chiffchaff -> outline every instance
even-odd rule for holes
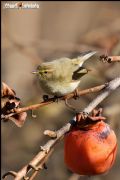
[[[38,76],[41,88],[48,94],[50,94],[56,96],[62,96],[72,92],[79,86],[81,79],[81,77],[88,73],[89,70],[82,66],[84,62],[96,53],[95,51],[91,51],[82,53],[76,58],[74,58],[72,59],[64,57],[59,59],[54,60],[50,62],[41,63],[37,68],[36,71],[32,72],[33,74],[37,74]]]

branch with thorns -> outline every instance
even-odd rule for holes
[[[101,109],[100,109],[96,111],[95,108],[107,97],[111,94],[111,92],[120,87],[120,77],[118,77],[116,78],[108,83],[108,84],[96,98],[81,112],[78,114],[76,116],[60,129],[55,132],[50,131],[44,132],[45,134],[50,136],[52,138],[43,146],[41,146],[41,149],[39,153],[26,165],[20,170],[18,172],[10,171],[3,175],[3,179],[4,179],[9,176],[7,175],[12,175],[14,178],[14,180],[22,180],[20,179],[29,180],[33,180],[36,176],[38,172],[42,169],[46,167],[45,164],[48,158],[51,154],[53,151],[56,144],[63,138],[66,133],[70,131],[71,127],[75,125],[77,122],[80,127],[81,127],[85,126],[92,122],[94,123],[96,121],[101,120],[105,120],[105,116],[104,118],[101,114],[102,113]],[[30,171],[32,171],[33,169],[33,173],[30,178],[29,175],[28,177]],[[92,115],[88,115],[91,113],[92,111]],[[51,136],[55,135],[54,136],[54,137]]]

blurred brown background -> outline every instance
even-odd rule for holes
[[[41,102],[43,93],[40,89],[35,77],[31,73],[36,67],[36,66],[42,62],[65,56],[68,57],[77,57],[81,51],[96,50],[101,54],[106,52],[110,55],[120,55],[120,2],[61,2],[53,2],[31,1],[39,4],[39,9],[5,9],[4,6],[5,2],[3,2],[1,7],[2,15],[2,81],[3,81],[16,91],[18,97],[20,97],[22,102],[22,106]],[[35,119],[31,117],[30,112],[28,114],[27,120],[22,128],[16,127],[12,122],[6,123],[2,123],[2,174],[9,170],[13,170],[17,171],[27,163],[37,154],[40,149],[40,145],[42,145],[49,139],[43,136],[43,130],[48,129],[55,130],[61,127],[75,114],[66,108],[63,101],[57,104],[55,103],[35,111],[37,118]],[[118,140],[118,151],[116,160],[114,165],[110,172],[104,175],[90,178],[91,180],[120,180],[120,95],[119,88],[108,98],[101,103],[99,107],[104,107],[104,115],[108,117],[108,121],[116,133]],[[38,180],[85,180],[90,179],[87,177],[81,177],[70,172],[64,164],[63,149],[63,141],[56,146],[55,151],[49,159],[47,164],[48,170],[42,170],[36,178]],[[120,63],[106,64],[98,61],[97,57],[85,63],[86,65],[93,70],[90,74],[83,78],[81,85],[81,89],[90,87],[104,83],[112,79],[120,74]],[[83,96],[78,100],[71,100],[70,103],[81,110],[98,94]],[[11,3],[15,3],[15,1],[10,1]]]

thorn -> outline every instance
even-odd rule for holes
[[[44,162],[43,167],[43,168],[47,170],[48,169],[46,164]]]
[[[41,168],[31,164],[30,165],[29,163],[28,168],[31,168],[35,170],[36,171],[40,171],[38,170],[43,169]]]
[[[16,175],[18,174],[14,171],[10,171],[6,173],[1,177],[4,179],[9,175],[10,175],[14,177],[18,176]]]
[[[24,176],[23,179],[24,180],[28,180],[31,179],[27,176]]]
[[[50,149],[51,148],[46,149],[46,148],[43,147],[45,146],[40,146],[40,147],[43,152],[44,150],[47,155],[49,151]]]
[[[36,116],[38,115],[35,115],[33,110],[31,110],[31,116],[34,118],[38,117]]]

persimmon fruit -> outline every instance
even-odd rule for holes
[[[72,128],[72,130],[65,135],[64,142],[64,159],[65,163],[70,170],[75,173],[82,175],[96,175],[105,173],[110,170],[110,169],[114,163],[116,155],[117,149],[117,139],[115,134],[108,124],[102,121],[100,121],[95,124],[86,129],[87,128],[81,129],[77,127]]]

